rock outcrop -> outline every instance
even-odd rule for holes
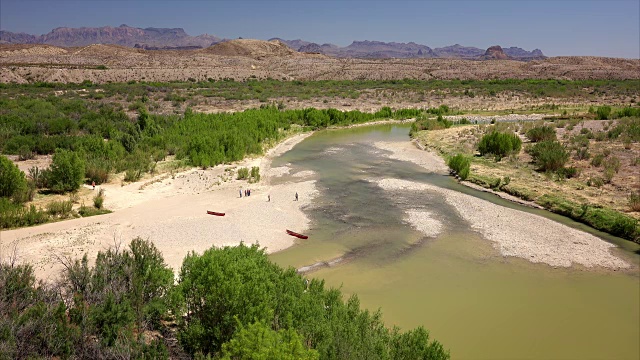
[[[495,45],[488,48],[482,58],[486,60],[506,60],[511,58],[503,51],[503,50],[500,45]]]
[[[199,51],[211,54],[225,56],[239,56],[260,59],[267,57],[286,57],[295,55],[297,52],[291,49],[285,44],[277,40],[270,41],[247,39],[237,39],[218,43],[205,49],[199,50]]]

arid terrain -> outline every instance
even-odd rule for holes
[[[339,59],[317,54],[298,53],[276,40],[270,42],[244,39],[225,42],[204,49],[192,50],[152,51],[112,45],[92,45],[68,48],[37,44],[25,45],[0,45],[0,82],[26,83],[41,82],[80,83],[86,80],[96,83],[139,81],[151,82],[220,80],[232,78],[236,80],[258,79],[295,80],[370,80],[415,79],[425,80],[438,79],[556,79],[563,80],[586,79],[640,79],[640,60],[591,57],[558,57],[526,62],[511,60],[490,60],[484,61],[449,59]]]

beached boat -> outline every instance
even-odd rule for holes
[[[287,229],[286,231],[289,235],[297,237],[301,239],[308,239],[308,236],[297,233]]]
[[[220,216],[225,216],[225,213],[216,212],[212,211],[207,211],[207,214],[211,215]]]

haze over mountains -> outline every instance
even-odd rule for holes
[[[286,40],[278,38],[273,38],[269,40],[279,40],[286,44],[293,49],[302,52],[319,53],[335,57],[348,58],[470,58],[481,58],[487,55],[486,50],[475,47],[468,47],[457,44],[450,46],[439,48],[431,48],[425,45],[417,44],[413,42],[405,43],[370,41],[354,41],[349,45],[345,47],[340,47],[333,44],[323,44],[321,45],[300,40]],[[510,47],[501,49],[506,56],[503,58],[509,58],[519,60],[529,60],[546,58],[540,49],[536,49],[530,52],[518,47]]]
[[[40,36],[23,33],[15,33],[4,30],[0,31],[0,44],[45,44],[64,47],[86,46],[92,44],[110,44],[154,50],[173,49],[189,49],[204,48],[228,40],[212,35],[206,34],[195,36],[188,35],[182,28],[139,28],[122,25],[118,27],[90,27],[74,28],[60,27]],[[355,41],[346,47],[342,47],[332,44],[318,44],[302,40],[288,40],[277,38],[273,38],[269,40],[279,40],[295,51],[324,54],[331,57],[350,58],[451,58],[474,59],[508,59],[523,60],[544,59],[545,57],[541,50],[537,49],[530,51],[517,47],[502,48],[498,53],[492,51],[490,56],[487,51],[476,47],[463,46],[458,44],[440,48],[433,48],[412,42],[406,43],[371,41]]]
[[[92,27],[72,28],[63,27],[55,28],[51,32],[39,36],[22,33],[14,33],[7,31],[0,31],[0,43],[23,44],[45,44],[64,47],[86,46],[92,44],[111,44],[132,47],[138,47],[151,49],[174,48],[204,48],[223,40],[219,37],[206,34],[195,36],[190,36],[181,28],[135,28],[123,24],[118,27],[105,26],[96,28]]]

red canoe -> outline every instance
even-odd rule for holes
[[[308,236],[304,235],[288,230],[286,230],[287,234],[297,237],[301,239],[308,239]]]
[[[212,215],[221,216],[225,216],[225,213],[216,212],[212,211],[207,211],[207,214]]]

